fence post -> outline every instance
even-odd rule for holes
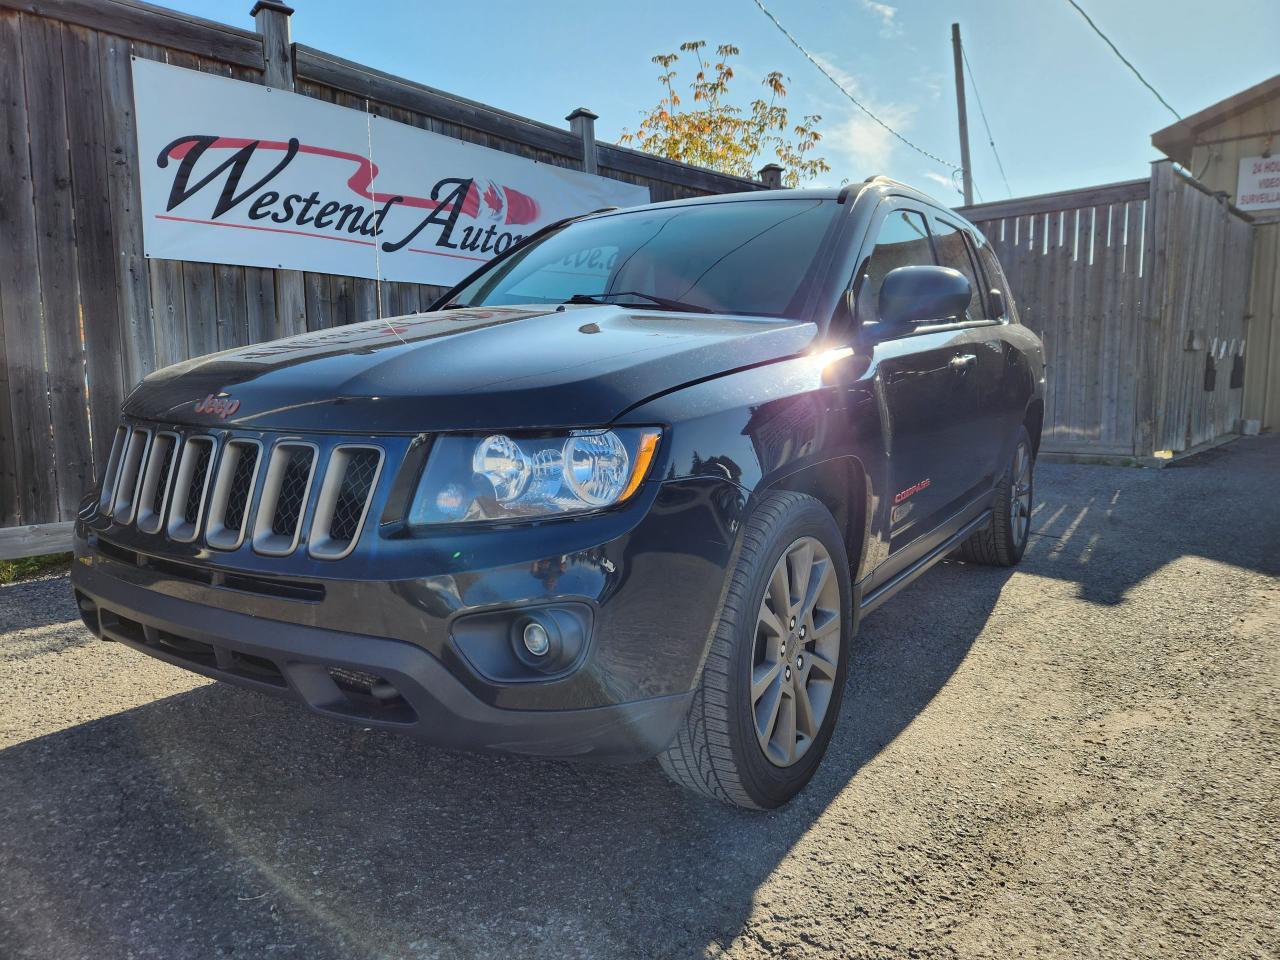
[[[264,60],[264,80],[267,87],[291,91],[295,90],[294,64],[290,32],[290,18],[294,9],[276,0],[257,0],[250,12],[255,21],[255,29],[262,37]],[[278,269],[274,271],[275,291],[275,322],[266,333],[269,340],[306,332],[306,307],[304,277],[302,271]]]
[[[784,172],[784,168],[776,163],[770,163],[761,168],[758,172],[758,179],[769,189],[783,189],[782,177]]]
[[[570,124],[570,131],[582,141],[583,151],[583,171],[590,174],[597,174],[598,169],[594,123],[598,116],[585,107],[579,107],[565,118]]]
[[[1142,297],[1142,313],[1146,322],[1139,327],[1137,366],[1138,375],[1136,452],[1141,456],[1152,456],[1157,449],[1167,449],[1167,409],[1169,404],[1171,333],[1168,328],[1173,314],[1168,294],[1170,270],[1177,268],[1172,218],[1176,215],[1175,181],[1171,161],[1153,161],[1145,219]]]
[[[265,84],[270,87],[292,91],[295,87],[290,30],[290,18],[294,11],[291,7],[276,0],[257,0],[249,15],[255,19],[255,29],[263,37]]]

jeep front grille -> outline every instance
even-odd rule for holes
[[[382,452],[380,448],[360,445],[340,445],[332,451],[317,503],[315,517],[312,524],[309,551],[315,558],[338,559],[347,555],[353,548],[365,518],[382,465]]]
[[[114,496],[121,460],[129,433],[129,429],[122,425],[116,429],[106,468],[101,479],[101,489],[98,504],[98,511],[106,516],[111,516]]]
[[[256,440],[232,439],[224,445],[209,502],[205,534],[205,541],[209,546],[225,550],[237,549],[243,539],[250,503],[255,489],[261,445]]]
[[[170,538],[177,541],[190,542],[198,538],[203,515],[215,440],[208,436],[190,436],[185,441],[174,484],[174,494],[170,511],[167,531]]]
[[[177,434],[172,432],[159,432],[155,434],[140,489],[137,519],[137,529],[147,533],[158,533],[161,529],[170,486],[171,470],[179,440]]]
[[[316,466],[317,450],[314,444],[298,441],[282,441],[275,446],[268,465],[254,528],[253,547],[259,553],[278,556],[290,554],[298,544]]]
[[[247,544],[254,552],[268,556],[288,556],[305,542],[310,556],[331,561],[347,556],[359,541],[376,493],[386,457],[383,447],[374,443],[332,441],[322,444],[299,438],[157,430],[141,425],[124,425],[117,430],[103,479],[97,512],[120,526],[134,525],[140,533],[165,536],[176,542],[202,544],[219,551],[235,551]]]
[[[142,470],[151,435],[147,429],[135,428],[130,433],[119,465],[112,507],[112,515],[117,523],[126,524],[132,522],[137,504],[138,490],[141,480]]]

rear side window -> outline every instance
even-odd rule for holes
[[[937,220],[935,236],[939,260],[942,266],[953,268],[961,272],[970,282],[971,288],[975,294],[984,289],[963,232],[945,221]],[[986,320],[982,298],[972,296],[965,318],[968,322]]]
[[[863,263],[859,275],[855,280],[855,318],[858,323],[878,321],[878,298],[885,276],[898,267],[920,265],[933,265],[935,262],[929,240],[929,233],[924,216],[915,210],[894,209],[885,217],[880,226],[872,253]]]
[[[1015,304],[1007,287],[1007,280],[991,245],[986,242],[979,242],[977,248],[979,261],[986,278],[986,290],[1000,290],[1005,307],[1005,312],[1011,322],[1019,322]],[[992,316],[998,318],[995,311],[988,306],[988,311]]]

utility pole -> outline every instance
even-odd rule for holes
[[[968,133],[962,48],[959,23],[952,23],[951,30],[953,49],[956,91],[962,170],[964,203],[966,207],[973,205],[973,185]]]

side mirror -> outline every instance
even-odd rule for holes
[[[959,271],[945,267],[930,265],[898,267],[885,276],[879,294],[879,319],[882,324],[891,327],[947,320],[964,313],[972,300],[972,288],[968,279]]]
[[[988,296],[990,312],[993,317],[1002,317],[1006,315],[1007,310],[1005,300],[1002,291],[996,288],[992,288],[989,292]]]

